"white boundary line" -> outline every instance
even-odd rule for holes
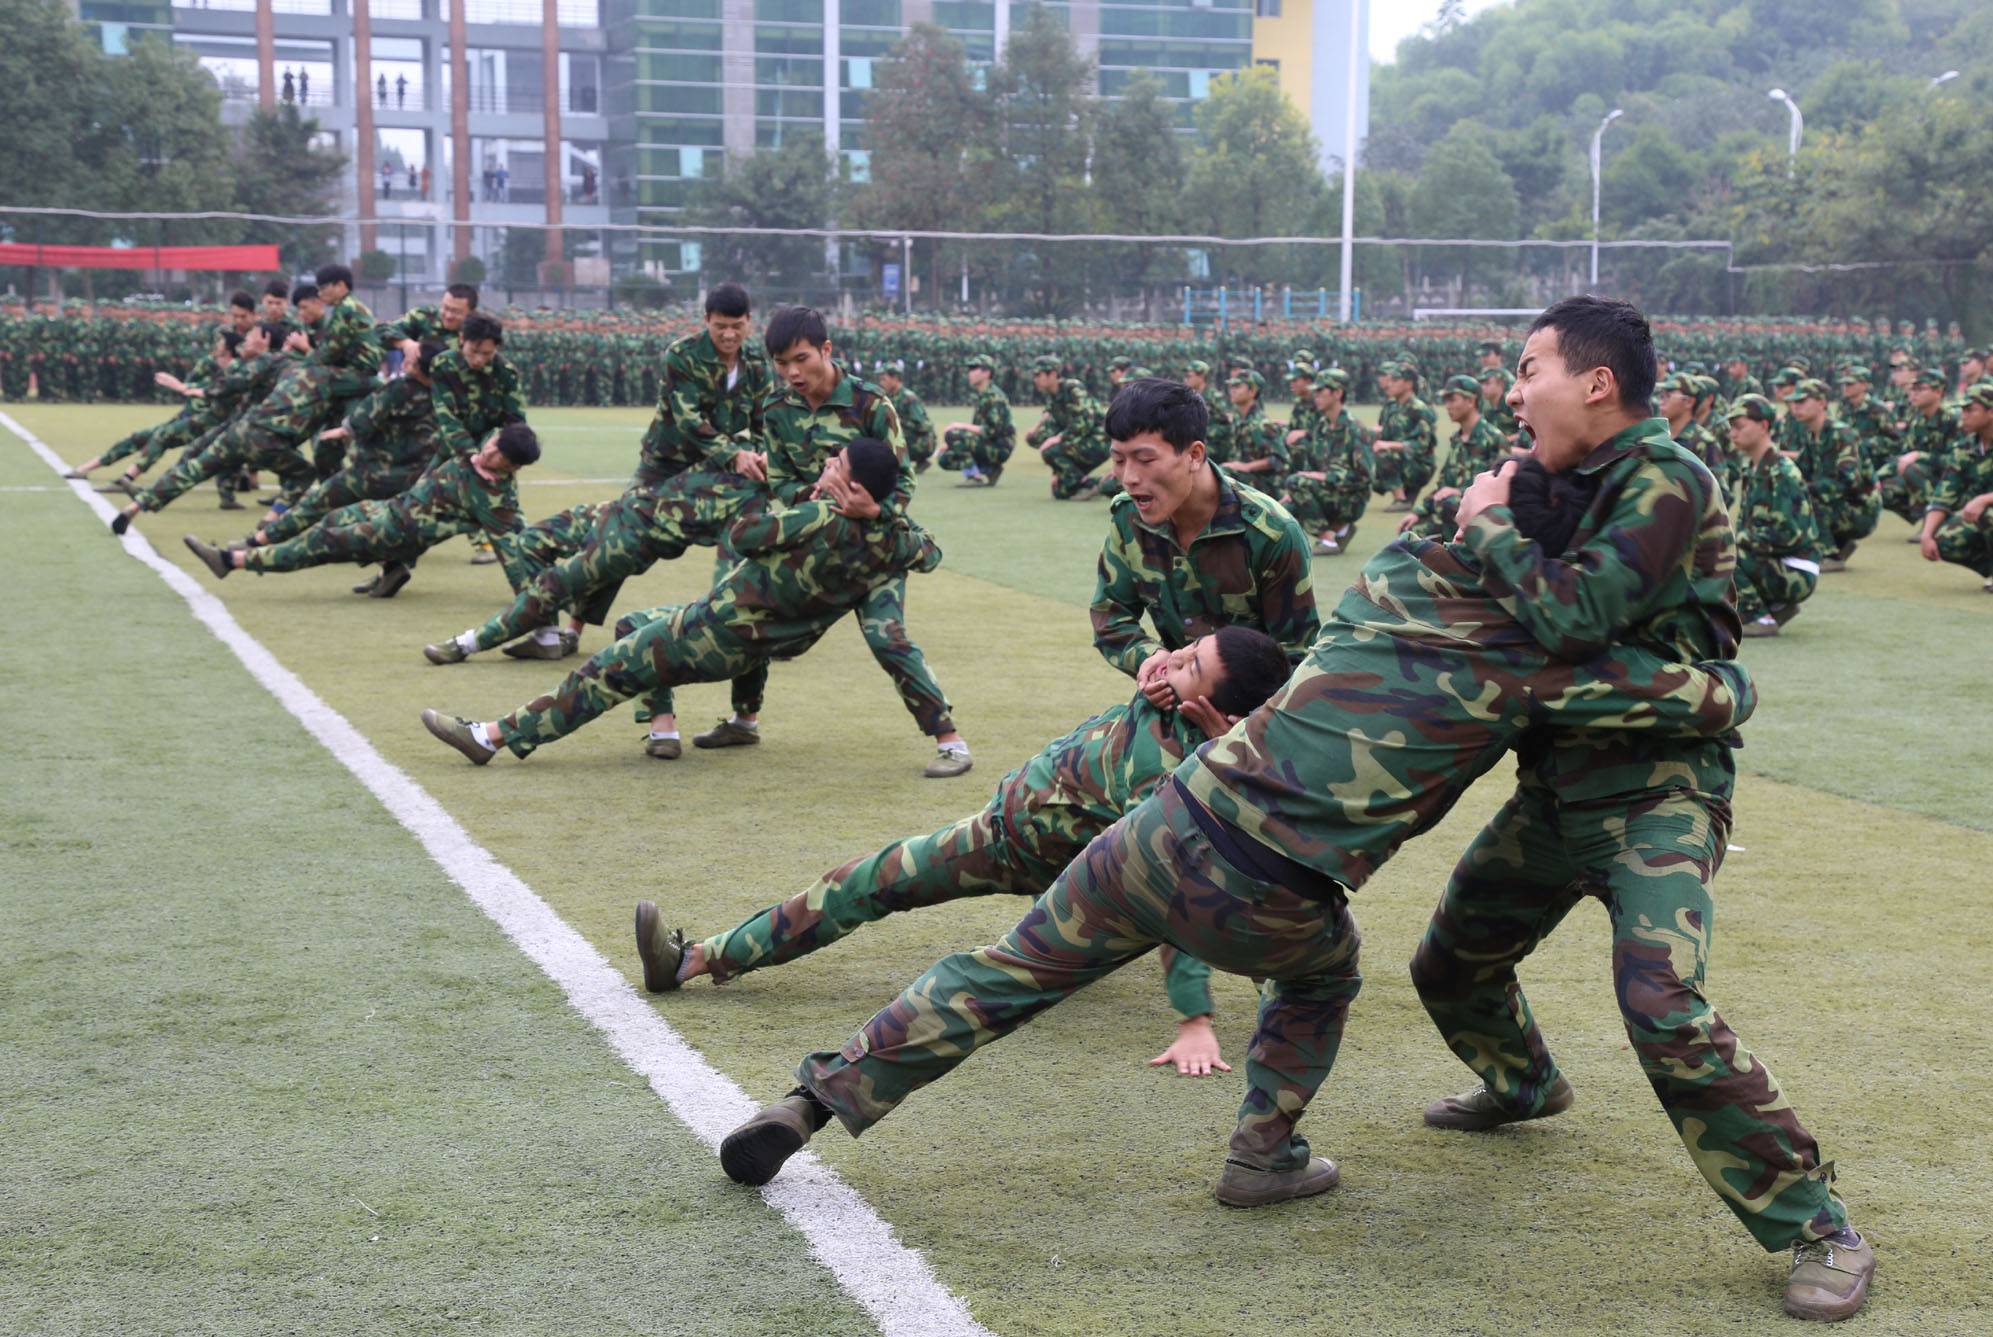
[[[682,1038],[608,961],[514,873],[479,846],[447,811],[240,626],[220,599],[162,556],[135,530],[121,538],[127,553],[154,570],[262,685],[417,838],[430,856],[562,991],[575,1009],[605,1036],[624,1062],[647,1081],[675,1115],[712,1149],[758,1105]],[[806,1150],[789,1160],[781,1177],[760,1192],[800,1231],[817,1257],[889,1337],[994,1337],[938,1279],[921,1254],[897,1240],[890,1226],[842,1179]],[[59,475],[68,468],[51,449],[10,416],[0,412],[0,421]],[[70,489],[106,524],[117,510],[82,482],[70,481]]]

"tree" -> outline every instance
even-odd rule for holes
[[[285,217],[331,216],[334,212],[347,158],[319,143],[319,123],[301,115],[295,104],[284,103],[273,109],[257,111],[242,125],[236,146],[236,207],[239,211]],[[340,235],[336,225],[318,226],[268,222],[248,223],[243,241],[278,244],[283,261],[293,272],[314,268],[332,257]]]
[[[1428,153],[1411,196],[1411,222],[1418,236],[1511,239],[1518,235],[1520,209],[1514,185],[1500,164],[1493,134],[1476,121],[1461,121]],[[1483,274],[1514,268],[1512,255],[1494,261],[1481,255],[1480,247],[1421,247],[1420,261],[1457,276],[1463,293],[1479,267]]]
[[[1201,142],[1191,155],[1187,195],[1190,218],[1200,230],[1227,236],[1296,236],[1304,230],[1324,188],[1318,149],[1303,113],[1281,92],[1273,70],[1257,67],[1212,79],[1209,94],[1192,111]],[[1317,258],[1276,253],[1254,258],[1266,281],[1310,273]]]
[[[802,133],[789,135],[781,146],[729,158],[723,176],[702,183],[687,203],[687,221],[708,226],[752,228],[823,228],[829,225],[833,194],[833,167],[821,134]],[[824,271],[824,241],[813,238],[766,237],[721,233],[704,238],[703,267],[712,276],[761,286],[778,279],[793,285],[820,277]]]
[[[1093,196],[1097,231],[1132,235],[1176,233],[1183,230],[1183,199],[1188,167],[1181,136],[1177,132],[1173,106],[1165,98],[1162,82],[1148,71],[1139,71],[1124,87],[1119,99],[1102,107],[1097,118],[1093,159]],[[1185,272],[1185,258],[1180,248],[1144,245],[1099,247],[1099,258],[1111,273],[1142,287],[1180,280]]]
[[[93,170],[101,158],[106,132],[95,124],[91,104],[101,87],[103,58],[61,0],[0,0],[0,23],[4,23],[8,41],[0,44],[0,126],[0,200],[23,206],[89,207],[95,204]],[[10,224],[24,240],[101,241],[103,229],[79,220],[39,220]]]
[[[229,139],[221,126],[222,93],[192,51],[149,32],[132,39],[128,56],[105,60],[102,121],[114,130],[104,141],[104,157],[97,171],[98,189],[106,209],[157,212],[227,211],[235,199],[235,166],[231,159]],[[214,223],[194,222],[161,226],[160,244],[193,244],[214,239]]]
[[[999,133],[996,198],[984,215],[991,229],[1068,234],[1084,230],[1088,203],[1087,172],[1096,107],[1090,92],[1094,77],[1094,61],[1080,54],[1061,20],[1047,6],[1033,5],[1013,32],[988,80]],[[1009,289],[1026,308],[1045,314],[1069,314],[1082,298],[1086,256],[1076,245],[1049,243],[1039,248],[1010,249]]]

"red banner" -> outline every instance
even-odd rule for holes
[[[11,243],[0,243],[0,265],[41,265],[59,268],[85,268],[131,270],[193,270],[234,272],[273,271],[280,268],[278,245],[131,247],[127,248]]]

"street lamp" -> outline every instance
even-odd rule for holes
[[[1803,119],[1799,107],[1782,88],[1776,88],[1768,91],[1768,98],[1784,103],[1790,114],[1789,157],[1789,176],[1795,171],[1793,163],[1801,145],[1803,132]]]
[[[1595,288],[1598,283],[1600,219],[1600,189],[1603,134],[1609,125],[1624,114],[1622,109],[1614,108],[1600,123],[1591,139],[1590,152],[1590,163],[1592,178],[1592,241],[1590,263],[1590,285]]]
[[[1954,68],[1930,79],[1926,92],[1933,91],[1942,85],[1958,77],[1961,73]]]

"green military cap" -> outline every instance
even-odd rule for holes
[[[1890,355],[1888,364],[1891,368],[1902,366],[1914,366],[1915,360],[1908,352],[1898,351]]]
[[[1787,360],[1787,365],[1799,371],[1802,377],[1811,376],[1811,368],[1810,361],[1803,357],[1792,357]]]
[[[1397,360],[1387,360],[1378,365],[1378,375],[1402,376],[1402,366]]]
[[[1228,378],[1228,384],[1237,384],[1242,383],[1252,385],[1256,391],[1264,392],[1266,382],[1259,372],[1248,368],[1233,370]]]
[[[1505,367],[1493,367],[1484,369],[1479,373],[1478,380],[1484,384],[1490,380],[1500,380],[1504,386],[1513,385],[1514,374]]]
[[[1749,357],[1743,351],[1733,351],[1726,360],[1726,363],[1742,363],[1748,366],[1750,361]]]
[[[1866,382],[1872,379],[1872,373],[1866,365],[1858,363],[1852,363],[1843,368],[1839,377],[1840,382],[1844,384],[1859,382]]]
[[[1913,378],[1912,384],[1929,385],[1942,389],[1946,387],[1946,378],[1942,372],[1934,368],[1920,369]]]
[[[1108,370],[1126,370],[1132,368],[1134,364],[1132,358],[1125,356],[1116,356],[1107,363]]]
[[[1212,369],[1209,362],[1199,359],[1193,359],[1187,363],[1187,371],[1208,377]]]
[[[1808,377],[1801,380],[1794,386],[1793,399],[1813,398],[1826,399],[1831,397],[1830,387],[1823,381],[1817,378]]]
[[[1135,363],[1128,368],[1129,379],[1151,379],[1155,377],[1153,369]]]
[[[1975,360],[1985,363],[1988,359],[1988,353],[1985,349],[1976,347],[1966,349],[1962,355],[1962,360]]]
[[[969,368],[980,368],[995,373],[998,369],[995,359],[987,354],[978,354],[970,357],[966,360],[965,366]]]
[[[1993,380],[1981,380],[1966,390],[1961,397],[1961,405],[1975,405],[1986,408],[1993,408]]]
[[[1441,398],[1451,395],[1459,395],[1473,399],[1478,399],[1480,395],[1479,381],[1467,375],[1454,375],[1448,379],[1440,389]]]
[[[1720,392],[1720,384],[1713,376],[1703,375],[1695,378],[1698,398],[1712,398]]]
[[[1681,370],[1693,376],[1700,377],[1707,374],[1707,369],[1701,361],[1691,361],[1683,365]]]
[[[1660,392],[1677,391],[1692,395],[1697,393],[1695,377],[1684,371],[1677,371],[1657,382],[1655,389]]]
[[[903,376],[905,369],[905,363],[903,359],[881,360],[876,369],[881,372],[889,372]]]
[[[1776,407],[1764,396],[1752,393],[1743,395],[1730,403],[1727,418],[1747,417],[1760,422],[1774,422],[1778,416]]]
[[[1345,391],[1349,388],[1350,378],[1346,370],[1339,367],[1319,368],[1313,376],[1316,388],[1332,388]]]
[[[1806,378],[1805,373],[1796,367],[1789,365],[1780,369],[1772,379],[1772,384],[1778,386],[1787,386],[1796,385]]]
[[[1481,341],[1476,348],[1479,353],[1486,354],[1492,353],[1498,355],[1502,353],[1502,345],[1496,341]]]
[[[1059,372],[1063,370],[1063,365],[1061,360],[1057,355],[1043,354],[1034,359],[1032,366],[1033,372]]]

